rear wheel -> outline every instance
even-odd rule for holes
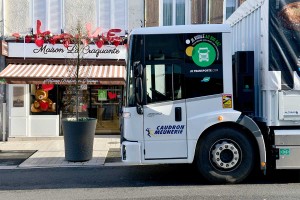
[[[205,136],[200,142],[198,146],[197,158],[197,165],[198,169],[203,176],[209,181],[215,183],[236,183],[240,182],[246,178],[251,172],[253,168],[254,164],[254,151],[252,142],[244,134],[237,130],[232,128],[221,128],[212,131]]]

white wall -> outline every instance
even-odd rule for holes
[[[92,25],[92,29],[96,29],[97,22],[96,19],[97,15],[96,8],[96,0],[65,0],[65,6],[64,4],[65,14],[65,32],[67,32],[71,33],[73,28],[74,31],[74,27],[76,27],[79,19],[81,23],[81,24],[86,25],[84,24],[91,23]]]
[[[4,35],[6,36],[10,36],[14,33],[18,32],[19,33],[29,31],[29,28],[31,28],[30,15],[29,8],[30,10],[30,0],[3,0],[4,2]]]
[[[128,31],[130,32],[132,29],[141,27],[141,21],[142,19],[142,24],[144,24],[144,1],[140,0],[128,0]]]

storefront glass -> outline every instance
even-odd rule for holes
[[[88,117],[97,118],[96,134],[111,133],[119,133],[119,107],[122,96],[122,86],[101,86],[97,85],[93,86],[89,85],[80,85],[78,92],[78,111],[79,117]],[[36,85],[32,84],[30,87],[31,100],[30,101],[30,115],[60,115],[61,118],[72,118],[76,117],[76,89],[74,85],[50,85],[44,84]]]
[[[122,93],[122,86],[92,86],[90,87],[91,95],[91,115],[96,118],[98,119],[98,121],[96,129],[96,133],[104,133],[119,132],[119,102],[121,101]]]
[[[30,88],[31,99],[30,100],[30,111],[31,115],[56,115],[58,114],[57,101],[57,86],[52,84],[32,84]]]

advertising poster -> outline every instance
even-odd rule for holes
[[[24,107],[24,87],[13,87],[13,107]]]
[[[294,0],[270,0],[269,5],[270,16],[269,20],[269,30],[270,34],[269,41],[269,56],[270,63],[269,67],[271,71],[281,71],[281,89],[292,89],[294,85],[293,78],[293,74],[295,70],[300,77],[300,19],[299,15],[300,11],[300,1]]]
[[[98,93],[98,101],[106,101],[107,99],[107,91],[105,90],[100,90],[99,88]]]

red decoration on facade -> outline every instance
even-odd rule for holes
[[[54,84],[42,84],[42,89],[45,91],[49,91],[53,89],[54,88]]]
[[[98,48],[100,48],[105,44],[112,44],[116,46],[116,47],[121,44],[125,45],[124,42],[124,38],[121,37],[115,34],[122,32],[121,31],[121,29],[111,29],[106,33],[99,33],[101,32],[101,28],[96,28],[96,29],[92,34],[92,26],[89,22],[88,24],[86,24],[87,35],[85,36],[81,36],[82,38],[81,42],[86,46],[87,44],[92,42],[95,43]],[[26,35],[24,39],[26,43],[30,43],[33,40],[38,47],[42,47],[43,46],[45,42],[50,43],[54,45],[59,42],[63,44],[67,49],[71,43],[72,45],[72,38],[74,38],[75,37],[68,33],[64,33],[56,35],[52,35],[50,31],[41,32],[42,21],[38,20],[37,19],[36,30],[36,34],[30,35]],[[11,36],[14,36],[17,40],[21,37],[19,33],[15,33]]]
[[[70,40],[69,39],[65,39],[63,42],[64,47],[68,48],[70,44]]]
[[[38,47],[42,47],[44,43],[44,40],[41,38],[37,38],[36,40],[35,38],[35,43]]]
[[[103,39],[100,38],[99,40],[94,43],[96,44],[98,48],[101,48],[102,47],[104,43]]]
[[[25,41],[26,43],[30,43],[32,39],[31,36],[27,35],[25,37]]]

